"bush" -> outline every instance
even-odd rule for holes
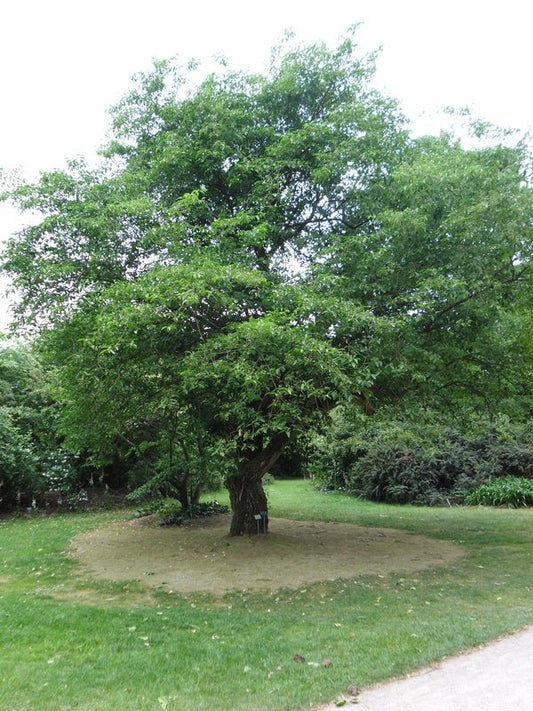
[[[40,483],[38,468],[38,457],[29,435],[21,432],[16,426],[7,408],[0,407],[0,510],[10,510],[25,507],[32,505],[34,494]]]
[[[187,509],[183,509],[181,504],[177,499],[169,498],[155,500],[144,505],[137,510],[136,516],[139,517],[156,514],[160,525],[164,526],[181,525],[187,520],[209,516],[229,512],[229,508],[216,501],[204,502],[192,505]]]
[[[475,433],[462,433],[446,425],[428,422],[422,424],[405,421],[371,423],[355,434],[338,423],[328,437],[320,442],[312,474],[318,486],[324,489],[339,489],[370,500],[392,503],[409,503],[419,505],[449,505],[462,503],[466,495],[481,485],[510,474],[526,478],[533,478],[533,449],[530,432],[525,427],[508,425],[478,427]]]
[[[181,506],[180,502],[176,499],[169,497],[164,498],[157,498],[144,503],[138,507],[135,513],[135,517],[143,517],[159,513],[174,504]]]
[[[166,512],[162,512],[160,520],[160,525],[164,526],[173,525],[180,525],[187,520],[206,517],[218,514],[229,512],[229,508],[216,501],[211,501],[194,504],[188,509],[176,510],[171,510],[167,509]]]
[[[87,505],[87,493],[83,490],[81,480],[82,468],[80,458],[61,449],[61,439],[57,431],[58,404],[49,394],[47,388],[50,379],[31,350],[24,347],[13,347],[3,344],[0,338],[0,510],[10,511],[34,507],[57,506],[58,502],[70,509]]]
[[[516,508],[533,506],[533,480],[521,477],[504,477],[493,481],[485,485],[479,487],[467,495],[464,502],[467,505],[504,506],[510,508]]]
[[[161,505],[157,512],[160,525],[164,525],[168,526],[173,525],[182,525],[184,518],[184,511],[181,504],[178,500],[167,499],[166,502]]]

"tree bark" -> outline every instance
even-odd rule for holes
[[[265,449],[258,453],[253,453],[239,462],[238,473],[227,480],[232,511],[232,519],[230,527],[230,536],[249,535],[255,535],[259,533],[268,533],[268,505],[267,498],[262,485],[262,478],[278,459],[289,439],[287,435],[281,434],[273,439]]]
[[[196,505],[200,503],[200,498],[202,493],[204,489],[204,486],[201,482],[192,488],[190,496],[190,501],[191,505]]]
[[[190,500],[189,493],[187,485],[187,478],[179,480],[176,485],[176,495],[181,504],[182,508],[186,510],[190,508]]]
[[[232,513],[232,518],[230,528],[230,536],[251,535],[268,531],[268,507],[266,495],[263,488],[261,476],[253,478],[242,474],[238,474],[228,479],[228,484]],[[261,516],[260,520],[254,517]]]

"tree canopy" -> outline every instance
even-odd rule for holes
[[[215,470],[226,475],[234,514],[231,533],[255,532],[254,516],[268,509],[260,481],[290,442],[327,421],[326,414],[338,403],[357,405],[370,415],[382,404],[425,400],[450,406],[468,398],[488,408],[529,395],[531,367],[531,261],[533,205],[524,146],[466,149],[450,135],[411,139],[395,102],[372,89],[373,57],[361,57],[351,37],[332,50],[323,45],[278,49],[265,76],[225,70],[194,84],[194,67],[180,68],[173,62],[157,62],[149,73],[137,75],[132,91],[112,110],[112,135],[96,170],[74,161],[65,172],[43,175],[37,184],[19,186],[10,195],[21,207],[41,213],[42,219],[10,240],[3,265],[22,294],[18,309],[19,325],[40,333],[41,350],[57,368],[56,390],[64,404],[62,419],[66,441],[105,459],[122,440],[137,454],[149,451],[182,493],[182,501],[196,495]]]
[[[500,145],[467,150],[448,135],[415,140],[393,173],[372,220],[364,231],[333,237],[325,273],[335,273],[335,292],[365,305],[376,316],[394,325],[395,337],[381,343],[388,365],[377,378],[374,388],[376,396],[402,397],[407,391],[452,403],[458,395],[481,399],[494,410],[505,392],[518,394],[526,385],[529,369],[523,370],[532,353],[523,340],[531,331],[532,192],[529,185],[527,153],[521,145],[511,148]]]
[[[332,51],[320,44],[275,55],[267,77],[232,71],[207,77],[199,86],[194,86],[194,74],[169,62],[157,62],[151,72],[137,76],[133,90],[112,110],[114,136],[105,150],[103,164],[91,171],[80,161],[71,163],[67,172],[44,174],[38,184],[22,186],[13,194],[20,206],[43,214],[43,221],[25,230],[9,247],[6,265],[22,295],[19,311],[20,319],[56,322],[68,317],[80,298],[122,280],[133,280],[154,266],[197,259],[198,253],[222,263],[238,263],[273,274],[284,274],[292,258],[303,264],[313,260],[331,233],[369,219],[368,191],[390,172],[406,139],[395,103],[369,89],[373,59],[359,57],[350,39]]]

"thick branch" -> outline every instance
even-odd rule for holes
[[[245,476],[257,478],[261,478],[276,462],[289,440],[289,436],[284,433],[279,433],[272,438],[266,447],[256,453],[250,453],[242,452],[242,458],[239,467],[239,472]]]

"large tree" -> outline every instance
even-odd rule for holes
[[[96,171],[74,162],[66,172],[43,175],[38,184],[21,186],[11,194],[21,206],[41,213],[43,219],[10,241],[4,265],[20,290],[19,323],[40,331],[45,352],[58,367],[58,388],[65,403],[63,422],[67,439],[96,453],[108,451],[120,437],[142,452],[155,447],[173,469],[191,468],[201,485],[211,467],[223,461],[233,508],[232,534],[256,531],[254,516],[268,510],[261,479],[291,440],[324,422],[324,416],[338,401],[354,400],[370,414],[381,402],[446,394],[449,403],[466,394],[482,399],[503,392],[500,386],[524,352],[510,325],[525,318],[530,299],[531,219],[533,212],[522,147],[467,150],[450,138],[410,140],[394,103],[369,88],[373,58],[360,58],[350,38],[332,51],[321,45],[276,52],[267,76],[225,71],[195,84],[173,64],[160,61],[113,110],[113,136]]]
[[[311,303],[318,297],[305,290],[302,274],[335,231],[365,223],[370,215],[369,190],[387,179],[407,142],[395,104],[369,88],[373,59],[359,57],[350,39],[332,51],[321,45],[275,53],[268,76],[229,72],[207,78],[196,88],[187,85],[187,75],[168,62],[157,63],[149,74],[138,76],[134,90],[113,110],[113,134],[100,169],[91,171],[78,161],[66,172],[43,175],[38,184],[20,187],[13,195],[22,207],[42,213],[43,221],[24,230],[8,247],[6,266],[20,290],[19,323],[49,331],[45,350],[58,365],[66,434],[74,442],[105,450],[118,435],[138,446],[154,423],[168,442],[171,421],[187,428],[200,432],[202,441],[218,444],[235,466],[228,480],[234,513],[232,534],[255,530],[254,515],[267,509],[260,479],[300,430],[314,426],[337,399],[348,374],[353,383],[365,380],[353,373],[354,357],[334,347],[338,316],[332,308]],[[298,281],[289,295],[282,285]],[[317,311],[330,313],[318,323]]]

